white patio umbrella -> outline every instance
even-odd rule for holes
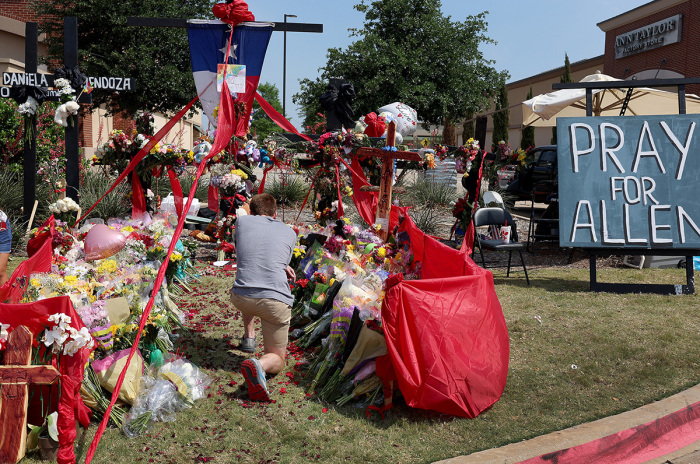
[[[556,91],[536,96],[522,103],[523,117],[523,126],[547,127],[556,126],[556,117],[581,117],[586,116],[586,89],[563,89]],[[635,88],[633,92],[626,111],[625,115],[651,115],[678,114],[678,93],[664,91],[651,88]],[[619,89],[593,89],[593,116],[618,116],[627,93],[626,87]],[[700,113],[700,98],[693,94],[686,94],[686,113]],[[580,82],[620,81],[622,80],[600,73],[584,77]]]

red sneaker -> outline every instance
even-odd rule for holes
[[[266,386],[265,372],[258,359],[252,358],[242,362],[241,366],[241,370],[246,382],[248,389],[249,398],[254,401],[260,401],[269,402],[270,398]]]

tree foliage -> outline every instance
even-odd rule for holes
[[[63,64],[63,17],[74,16],[78,18],[79,67],[88,76],[110,76],[136,78],[137,91],[112,92],[105,90],[97,90],[92,93],[94,105],[105,104],[111,112],[123,111],[130,115],[141,109],[166,113],[181,110],[196,94],[191,70],[187,32],[185,28],[126,27],[126,17],[131,16],[184,18],[211,18],[211,0],[190,0],[183,2],[176,0],[125,0],[113,1],[91,0],[32,0],[32,6],[38,19],[40,30],[47,33],[48,57],[53,69],[57,64]]]
[[[529,126],[522,129],[521,133],[522,133],[520,145],[521,148],[526,150],[531,147],[535,147],[535,129],[533,126]],[[527,101],[533,97],[533,91],[531,86],[527,95]]]
[[[509,135],[509,111],[508,90],[505,82],[502,82],[495,100],[495,108],[496,112],[493,115],[493,130],[492,135],[493,147],[493,151],[496,151],[497,144],[501,141],[508,143]]]
[[[479,50],[481,44],[494,42],[485,35],[487,27],[486,12],[466,17],[465,21],[452,21],[450,17],[442,14],[440,0],[363,0],[354,8],[365,14],[364,27],[350,30],[352,36],[359,38],[345,49],[334,48],[328,49],[327,62],[316,80],[302,80],[302,89],[292,100],[303,108],[306,125],[312,125],[312,116],[321,111],[316,96],[320,88],[321,94],[330,77],[341,77],[355,86],[357,95],[354,106],[356,115],[364,115],[392,102],[401,101],[417,110],[420,121],[430,124],[442,124],[444,120],[455,121],[462,119],[470,110],[477,112],[487,107],[499,84],[506,79],[508,73],[496,71]]]
[[[256,100],[253,105],[253,110],[251,132],[256,135],[259,142],[263,141],[271,132],[281,132],[281,130],[266,114],[259,105]],[[259,84],[257,90],[263,98],[275,108],[278,112],[282,113],[282,106],[279,99],[279,91],[275,85],[267,82]]]

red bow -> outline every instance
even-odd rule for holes
[[[229,4],[223,3],[215,4],[212,10],[215,16],[224,22],[231,24],[234,26],[242,22],[255,21],[254,15],[248,10],[248,6],[246,2],[242,0],[235,0]]]
[[[370,137],[381,137],[384,133],[386,129],[386,124],[383,118],[378,117],[375,112],[371,112],[365,117],[364,121],[367,125],[364,131],[365,134]]]

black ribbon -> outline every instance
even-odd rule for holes
[[[14,99],[19,105],[26,103],[29,97],[34,98],[40,105],[45,100],[48,95],[48,88],[42,87],[25,85],[23,86],[12,87],[10,91],[10,97]]]
[[[340,122],[347,128],[353,128],[355,124],[353,119],[355,119],[353,110],[351,106],[356,97],[354,86],[350,83],[344,83],[338,88],[331,84],[328,85],[325,92],[319,97],[319,101],[324,109],[329,112],[334,112]]]
[[[76,91],[80,91],[84,86],[88,79],[86,75],[80,71],[78,66],[70,68],[64,65],[54,71],[54,79],[61,79],[59,78],[67,79],[70,83],[71,87]]]

